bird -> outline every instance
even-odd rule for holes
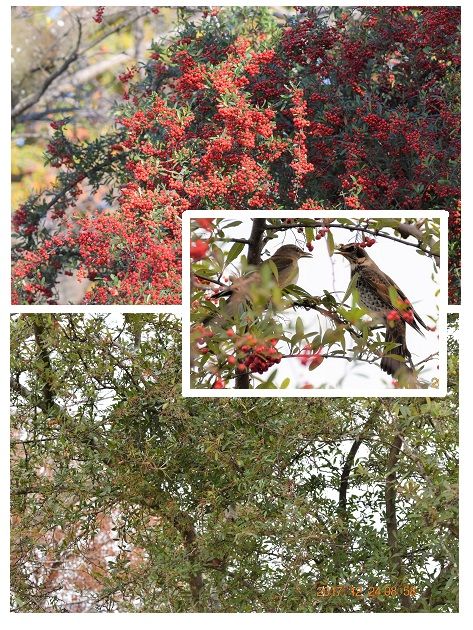
[[[217,320],[221,322],[230,319],[237,313],[240,306],[250,299],[250,294],[264,279],[263,269],[268,267],[280,289],[284,289],[291,284],[297,283],[299,272],[299,267],[298,263],[301,258],[313,258],[311,254],[292,244],[281,246],[272,256],[259,264],[252,271],[233,280],[232,284],[213,296],[213,300],[225,297],[229,298],[220,313],[210,315],[203,320],[202,324],[206,325]]]
[[[385,341],[398,344],[387,354],[392,353],[403,357],[403,361],[394,357],[383,356],[380,365],[381,369],[388,374],[396,378],[404,373],[410,376],[414,375],[411,354],[407,346],[406,337],[406,322],[415,330],[422,335],[424,334],[421,329],[430,330],[413,307],[403,292],[389,276],[382,271],[359,244],[353,243],[352,244],[340,245],[336,253],[342,255],[350,263],[352,280],[356,277],[355,284],[361,304],[378,320],[382,321],[386,327]],[[393,287],[399,299],[392,300],[392,291]]]

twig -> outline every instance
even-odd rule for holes
[[[193,273],[193,274],[195,277],[208,282],[216,284],[223,287],[227,287],[228,285],[218,280],[213,280],[204,276],[201,275],[194,272]]]
[[[108,168],[112,162],[124,160],[122,159],[128,155],[128,151],[127,153],[120,153],[115,156],[109,157],[107,162],[99,164],[86,171],[85,174],[87,178],[103,169]],[[77,181],[72,181],[69,185],[65,186],[62,190],[55,194],[51,201],[47,203],[44,209],[44,214],[50,209],[61,199],[66,196],[69,191],[73,189],[77,185]]]
[[[77,60],[79,53],[78,53],[82,37],[82,25],[79,18],[77,16],[76,19],[78,30],[77,40],[73,51],[64,61],[59,68],[48,76],[39,90],[34,94],[21,100],[12,110],[11,117],[13,120],[18,116],[37,103],[52,83],[67,70],[72,63]]]
[[[243,238],[232,238],[228,237],[222,238],[215,237],[214,239],[215,241],[224,242],[230,242],[237,243],[250,244],[250,240]]]
[[[341,318],[334,313],[321,307],[314,301],[308,299],[307,299],[292,303],[292,308],[296,308],[300,307],[306,310],[316,310],[324,316],[330,319],[335,323],[344,327],[356,340],[360,339],[363,335],[359,333],[352,328],[347,321]]]
[[[373,236],[378,236],[409,246],[414,247],[419,250],[436,259],[438,259],[438,255],[433,253],[429,250],[418,243],[411,243],[405,240],[385,233],[379,230],[374,230],[357,226],[344,225],[331,223],[330,228],[334,228],[345,229],[349,231],[362,231]],[[295,228],[320,227],[327,227],[323,222],[315,221],[310,223],[304,223],[276,226],[267,225],[265,230],[278,231],[283,231]]]

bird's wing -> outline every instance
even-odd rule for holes
[[[367,284],[374,289],[385,304],[387,308],[398,310],[392,304],[389,289],[391,287],[395,288],[401,300],[408,300],[405,294],[389,276],[380,270],[366,269],[363,276]],[[412,306],[411,306],[406,310],[412,310],[415,319],[426,329],[429,329]],[[412,327],[420,332],[421,332],[415,321],[411,323]]]
[[[232,296],[233,293],[240,291],[242,287],[247,287],[249,283],[257,282],[259,277],[256,272],[253,270],[244,275],[237,277],[233,279],[232,284],[229,285],[221,291],[212,296],[212,299],[217,299],[223,297]]]
[[[275,265],[278,275],[278,283],[281,288],[284,288],[292,283],[297,282],[298,274],[298,267],[297,262],[291,256],[277,255],[263,262],[262,264],[268,263],[270,261]]]
[[[241,297],[246,296],[253,285],[261,281],[261,276],[258,269],[249,271],[244,275],[234,279],[231,285],[221,291],[213,296],[214,300],[222,297],[233,296],[233,300],[237,294]],[[298,273],[298,267],[291,256],[278,255],[262,262],[259,267],[265,265],[270,261],[275,265],[278,275],[278,284],[283,288],[289,284],[297,281]],[[290,274],[286,272],[290,270]]]
[[[283,270],[292,265],[294,261],[294,259],[288,256],[278,255],[269,260],[274,263],[279,274],[282,270]]]

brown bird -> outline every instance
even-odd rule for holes
[[[412,306],[402,291],[391,278],[380,269],[363,248],[356,244],[339,245],[337,253],[345,257],[350,263],[352,279],[356,277],[355,286],[359,294],[360,303],[377,319],[383,321],[386,327],[385,342],[393,342],[398,345],[388,352],[404,357],[404,361],[383,355],[380,367],[385,372],[396,377],[403,371],[413,375],[411,354],[406,344],[406,320],[413,329],[423,335],[420,325],[425,329],[430,330]],[[399,299],[392,300],[392,288],[394,288]]]
[[[311,258],[312,254],[305,252],[297,246],[292,244],[281,246],[272,256],[261,263],[252,271],[242,276],[237,278],[226,288],[212,297],[214,298],[229,297],[219,315],[211,315],[204,319],[202,323],[206,325],[217,319],[223,321],[231,318],[237,313],[239,306],[249,300],[251,291],[261,283],[262,279],[262,271],[263,267],[269,267],[273,275],[278,286],[282,289],[297,282],[299,274],[299,270],[298,261],[302,258]]]

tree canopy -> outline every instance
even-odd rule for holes
[[[450,612],[458,610],[457,516],[458,366],[455,320],[450,323],[449,396],[443,399],[229,399],[183,398],[180,394],[180,321],[171,315],[122,315],[24,314],[11,317],[12,453],[12,609],[21,612],[57,611],[238,612]]]

